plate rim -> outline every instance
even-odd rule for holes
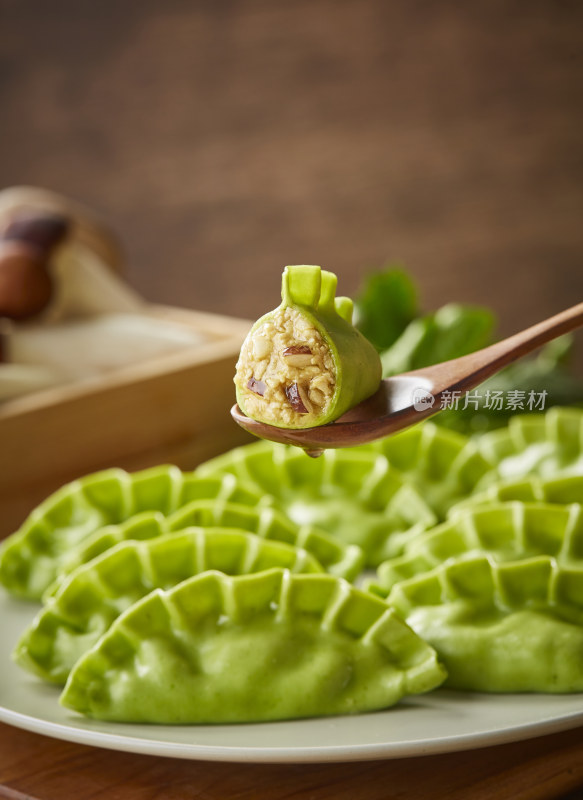
[[[240,763],[268,763],[275,764],[351,762],[421,757],[473,750],[532,739],[577,728],[583,725],[583,710],[578,710],[550,719],[504,727],[497,730],[422,740],[368,744],[279,747],[188,744],[78,728],[22,713],[0,705],[0,721],[30,732],[73,743],[124,752],[188,760]],[[332,717],[337,720],[343,717]]]

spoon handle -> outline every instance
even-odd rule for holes
[[[583,326],[583,303],[578,304],[499,342],[465,356],[433,366],[405,373],[410,376],[422,376],[433,382],[433,393],[436,397],[445,389],[453,391],[467,392],[498,372],[506,365],[533,351],[542,345],[568,332]]]

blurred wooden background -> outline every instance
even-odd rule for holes
[[[122,236],[128,252],[130,281],[151,300],[254,318],[278,301],[281,268],[287,263],[316,263],[339,272],[341,293],[353,293],[363,274],[392,261],[405,264],[420,281],[427,309],[451,299],[489,303],[499,311],[505,333],[560,309],[583,297],[583,4],[577,0],[519,3],[496,0],[391,3],[384,0],[164,0],[50,0],[0,0],[0,177],[2,186],[26,183],[50,188],[82,200],[101,211]]]

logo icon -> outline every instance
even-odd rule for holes
[[[435,398],[432,393],[421,387],[418,387],[413,390],[412,394],[413,406],[416,411],[423,411],[433,406],[435,402]]]

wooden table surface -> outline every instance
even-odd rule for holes
[[[0,796],[15,800],[180,800],[286,800],[301,798],[316,800],[442,800],[556,800],[570,796],[575,800],[583,795],[583,730],[579,729],[517,743],[439,756],[355,763],[292,765],[232,764],[178,760],[117,752],[54,740],[0,724]]]
[[[281,269],[286,263],[318,263],[339,273],[342,293],[352,294],[365,273],[388,262],[404,262],[420,282],[424,305],[431,309],[449,300],[487,303],[499,311],[502,332],[510,332],[580,300],[583,293],[583,160],[582,47],[583,4],[574,0],[511,4],[499,0],[429,3],[388,3],[383,0],[322,0],[219,2],[212,0],[102,0],[98,3],[58,0],[43,5],[33,0],[0,0],[0,141],[0,178],[4,186],[25,183],[49,188],[84,201],[105,215],[127,245],[129,279],[149,300],[254,318],[277,302]],[[475,752],[363,764],[292,766],[233,765],[166,760],[78,746],[0,725],[0,796],[44,800],[185,800],[189,798],[453,798],[554,798],[583,785],[583,734],[581,730]]]

